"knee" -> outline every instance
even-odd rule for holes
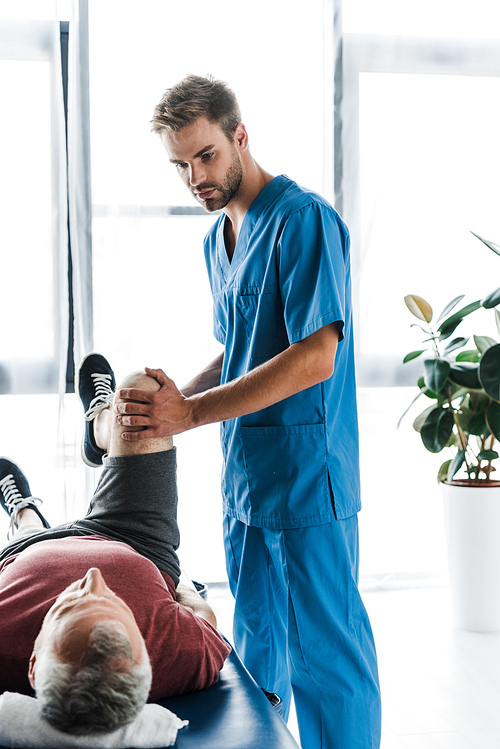
[[[120,383],[118,389],[127,388],[135,388],[143,390],[156,391],[160,389],[160,386],[156,379],[148,375],[143,371],[139,371],[128,374]]]
[[[141,453],[158,452],[171,449],[173,445],[172,437],[149,437],[143,440],[130,442],[122,439],[123,432],[136,432],[145,430],[147,426],[124,426],[118,423],[114,417],[111,424],[111,431],[109,449],[109,456],[121,456],[132,455]],[[160,385],[155,378],[148,375],[143,371],[138,371],[127,375],[119,384],[117,391],[124,389],[134,388],[138,390],[155,392],[160,389]],[[141,403],[140,400],[125,399],[129,402]]]
[[[115,394],[115,401],[116,403],[118,390],[125,388],[134,388],[145,391],[158,391],[160,387],[159,383],[152,377],[148,375],[143,371],[138,371],[130,373],[120,383]],[[142,431],[145,427],[120,426],[120,431]],[[140,400],[124,399],[124,401],[135,403],[140,403]]]

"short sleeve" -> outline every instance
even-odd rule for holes
[[[279,242],[279,274],[286,329],[290,343],[294,343],[312,334],[329,323],[338,322],[341,341],[345,315],[346,263],[349,247],[349,237],[347,229],[334,209],[325,204],[313,202],[291,214],[284,227]]]
[[[146,643],[153,669],[153,682],[149,701],[176,694],[181,694],[207,688],[217,681],[219,673],[231,649],[221,636],[210,624],[187,608],[174,602],[159,606],[152,631],[156,634],[151,638],[146,637]]]

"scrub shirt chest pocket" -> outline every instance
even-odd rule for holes
[[[288,340],[283,320],[283,311],[279,289],[277,285],[246,285],[235,289],[234,298],[235,323],[241,334],[245,336],[250,362],[255,365],[271,358],[285,349],[288,345]]]

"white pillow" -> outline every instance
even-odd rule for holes
[[[85,736],[76,736],[54,729],[40,713],[37,699],[23,694],[5,692],[0,697],[0,745],[16,748],[57,749],[125,749],[132,747],[139,749],[159,749],[175,744],[178,730],[187,725],[188,721],[181,720],[174,713],[157,704],[146,704],[133,723],[107,734],[96,734]]]

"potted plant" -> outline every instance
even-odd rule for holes
[[[427,401],[427,406],[412,423],[425,448],[434,454],[447,449],[451,454],[440,466],[437,477],[442,486],[448,547],[450,585],[455,624],[462,629],[477,631],[500,631],[500,480],[495,479],[496,463],[500,453],[494,448],[500,440],[500,344],[490,336],[478,334],[469,338],[460,335],[458,329],[465,318],[481,309],[493,310],[500,334],[500,288],[486,297],[464,305],[462,295],[453,299],[435,320],[431,305],[421,297],[410,295],[405,297],[406,306],[418,321],[415,325],[424,333],[423,347],[406,354],[404,364],[421,358],[423,365],[417,383],[418,393],[410,405],[421,398]],[[477,237],[493,251],[500,255],[500,246]]]

